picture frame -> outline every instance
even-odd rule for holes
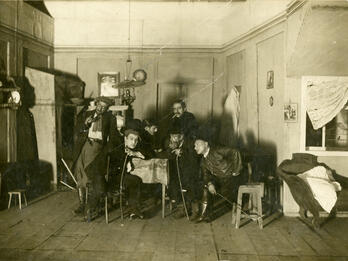
[[[102,96],[116,98],[120,96],[120,92],[118,87],[117,87],[120,81],[120,72],[99,72],[98,75],[98,80],[99,96]]]
[[[266,88],[269,89],[273,89],[274,87],[274,71],[272,70],[270,71],[268,71],[267,74],[267,84]]]
[[[298,104],[296,103],[289,103],[284,105],[284,121],[287,122],[297,122],[298,120]]]

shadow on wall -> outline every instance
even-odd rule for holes
[[[74,74],[54,69],[40,68],[33,68],[53,75],[54,75],[55,87],[55,100],[56,104],[72,104],[71,99],[76,98],[83,99],[84,97],[85,86],[85,82],[78,76]]]

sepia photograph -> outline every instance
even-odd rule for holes
[[[338,261],[348,260],[348,14],[348,0],[0,0],[0,261],[112,261],[232,261],[236,260],[275,261]]]
[[[284,121],[287,122],[297,122],[298,113],[297,108],[297,104],[291,103],[289,104],[285,104],[284,107]]]

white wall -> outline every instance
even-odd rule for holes
[[[142,2],[131,2],[131,46],[157,46],[168,47],[172,46],[187,47],[206,47],[219,46],[235,38],[261,23],[274,16],[285,9],[286,5],[291,0],[250,0],[243,2]],[[94,1],[47,1],[46,5],[55,20],[55,47],[68,46],[119,46],[128,47],[128,1]]]

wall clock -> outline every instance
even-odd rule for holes
[[[145,81],[147,78],[147,73],[142,69],[138,69],[133,72],[133,77],[136,81],[140,81],[145,82]]]

